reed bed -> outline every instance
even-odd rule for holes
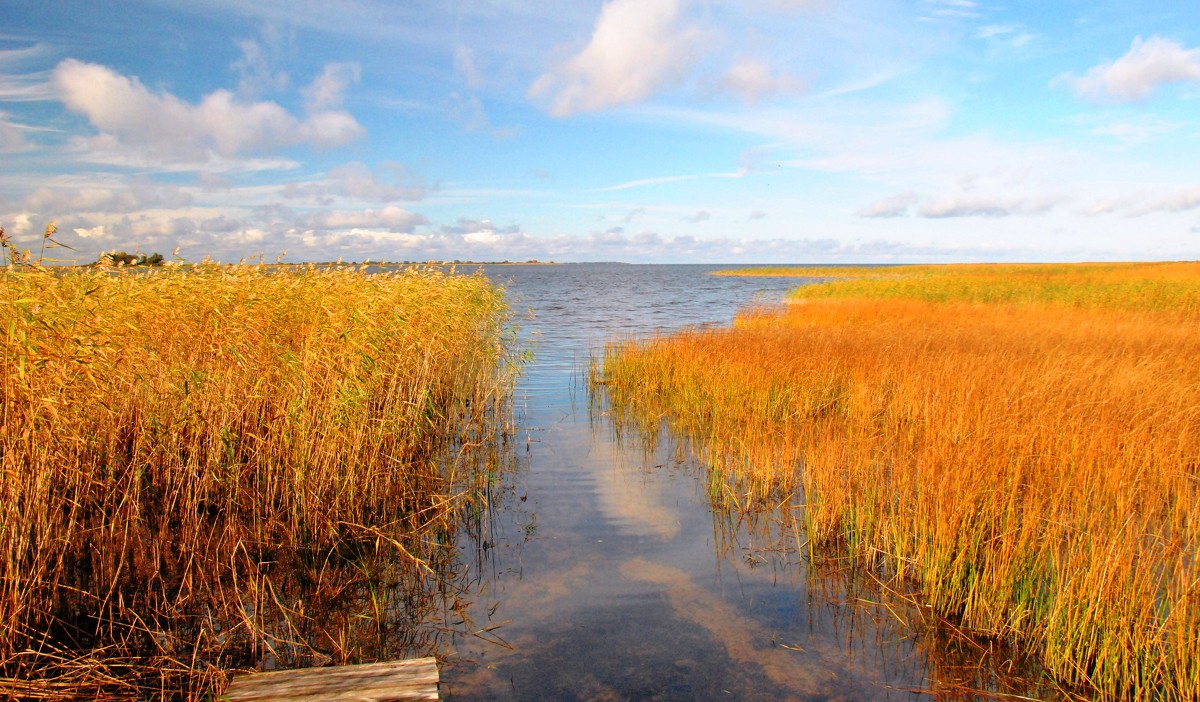
[[[355,661],[422,648],[429,653],[429,612],[455,607],[453,547],[465,519],[481,510],[491,475],[505,461],[514,361],[505,298],[484,278],[413,269],[375,275],[349,267],[266,269],[262,266],[202,266],[137,274],[75,270],[60,274],[36,266],[0,271],[0,380],[2,384],[0,544],[0,697],[49,698],[100,696],[199,698],[220,692],[230,669]]]
[[[798,289],[787,308],[748,310],[729,328],[692,330],[648,341],[611,344],[594,372],[619,418],[651,435],[663,424],[703,446],[715,501],[749,507],[792,500],[801,512],[810,554],[855,559],[901,591],[913,590],[932,614],[978,635],[1014,643],[1037,655],[1060,684],[1091,689],[1103,697],[1176,700],[1200,698],[1200,310],[1200,264],[1128,264],[1061,266],[900,268]]]

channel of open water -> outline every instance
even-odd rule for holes
[[[517,388],[517,409],[522,425],[520,467],[506,490],[495,498],[485,529],[464,559],[471,562],[469,619],[454,635],[442,673],[443,698],[457,700],[619,700],[770,699],[831,700],[974,699],[956,689],[954,677],[973,665],[971,686],[1005,687],[990,669],[980,673],[978,651],[949,655],[946,645],[901,624],[890,605],[874,603],[879,594],[856,586],[844,568],[813,567],[800,556],[798,536],[779,515],[740,516],[714,512],[705,496],[703,476],[686,447],[666,441],[651,453],[629,437],[618,439],[602,408],[589,405],[586,378],[587,361],[608,340],[675,330],[688,325],[729,323],[739,308],[749,304],[779,302],[798,279],[720,277],[709,274],[722,266],[682,265],[566,264],[488,267],[485,273],[506,287],[521,320],[521,337],[535,352]]]

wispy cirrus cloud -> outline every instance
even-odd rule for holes
[[[731,179],[744,177],[747,173],[743,170],[733,172],[725,172],[681,175],[639,179],[597,189],[598,192],[607,192],[624,190],[646,186],[704,179]]]
[[[50,55],[50,49],[45,43],[37,43],[26,47],[10,49],[0,49],[0,101],[11,102],[29,102],[55,100],[55,92],[47,80],[49,73],[43,70],[29,70],[30,66]]]

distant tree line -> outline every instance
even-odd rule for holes
[[[101,255],[95,265],[106,266],[116,266],[120,265],[129,266],[158,266],[162,265],[164,261],[164,257],[158,253],[154,253],[148,256],[144,253],[131,254],[124,251],[111,251]]]

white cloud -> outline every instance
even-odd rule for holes
[[[734,179],[743,177],[747,174],[745,170],[741,170],[734,172],[694,174],[639,179],[596,189],[600,192],[611,192],[652,185],[703,179]]]
[[[1180,213],[1200,209],[1200,187],[1192,187],[1165,194],[1160,191],[1144,191],[1095,200],[1080,210],[1080,214],[1091,216],[1111,214],[1123,214],[1129,217],[1138,217],[1161,213]]]
[[[429,222],[424,216],[395,206],[389,206],[378,210],[344,210],[320,212],[311,215],[306,223],[308,227],[316,229],[351,229],[382,228],[399,232],[410,232],[417,226]]]
[[[0,49],[0,100],[7,102],[16,102],[53,100],[55,95],[47,80],[47,72],[43,71],[28,72],[26,67],[52,53],[48,45],[39,43],[29,47],[13,49]]]
[[[67,213],[94,213],[98,212],[127,213],[150,208],[162,208],[177,209],[190,204],[192,199],[190,194],[176,186],[160,185],[147,182],[137,182],[130,184],[115,184],[64,188],[38,187],[26,197],[23,204],[27,210],[49,216],[60,216]]]
[[[379,203],[422,200],[428,193],[431,187],[417,182],[402,164],[390,161],[379,164],[376,174],[364,163],[352,162],[330,169],[323,180],[303,183],[289,183],[283,187],[283,198],[294,200],[311,200],[323,204],[331,204],[336,196],[359,201]]]
[[[477,244],[486,244],[490,245],[498,243],[502,240],[502,237],[491,230],[482,230],[466,234],[463,238],[466,242]]]
[[[218,90],[204,97],[199,104],[191,104],[168,93],[151,91],[136,78],[126,77],[104,66],[67,58],[54,69],[52,79],[60,98],[69,109],[84,115],[102,134],[85,142],[99,149],[137,149],[147,156],[164,161],[193,160],[216,156],[227,158],[297,144],[331,147],[342,145],[363,135],[363,129],[349,113],[337,111],[319,111],[302,121],[274,102],[241,102],[228,90]]]
[[[907,215],[912,205],[916,204],[919,199],[915,193],[907,192],[885,198],[869,205],[858,212],[859,216],[869,218],[881,218],[898,217]]]
[[[775,95],[800,92],[803,88],[803,82],[791,74],[774,72],[766,62],[758,59],[741,59],[735,63],[717,80],[709,85],[714,91],[734,94],[747,103],[752,104]]]
[[[497,139],[505,139],[513,137],[520,133],[521,129],[513,127],[497,127],[492,124],[484,108],[482,101],[474,95],[463,96],[457,92],[452,92],[449,96],[449,107],[451,116],[460,122],[467,131],[485,133]]]
[[[555,69],[540,76],[529,89],[529,96],[547,101],[550,114],[559,117],[639,102],[661,89],[678,83],[684,79],[698,57],[705,33],[696,26],[681,24],[681,0],[612,0],[603,6],[589,44],[577,54]]]
[[[971,0],[928,0],[925,4],[929,6],[930,15],[934,17],[949,18],[953,19],[974,18],[979,16],[978,3]]]
[[[80,237],[86,239],[94,239],[101,240],[106,238],[106,231],[104,225],[98,225],[88,228],[74,228],[73,231]]]
[[[358,84],[361,79],[361,66],[354,62],[338,62],[325,65],[323,73],[301,92],[306,102],[306,107],[310,112],[314,113],[342,107],[345,90],[351,85]]]
[[[996,218],[1017,215],[1026,215],[1041,214],[1049,211],[1062,202],[1062,198],[1053,196],[1011,197],[960,195],[928,200],[917,209],[918,216],[928,218],[979,217]]]
[[[286,72],[273,70],[261,44],[253,40],[248,39],[237,42],[242,53],[241,57],[230,66],[240,77],[237,91],[243,96],[249,98],[268,92],[285,90],[289,82],[289,77]]]
[[[475,233],[484,232],[490,232],[510,235],[518,233],[521,229],[516,224],[505,227],[497,227],[490,219],[478,219],[458,218],[456,225],[445,225],[441,227],[441,233],[452,236],[468,236]]]
[[[1145,115],[1138,115],[1131,118],[1099,124],[1089,129],[1089,133],[1113,139],[1125,145],[1139,144],[1153,140],[1158,137],[1176,132],[1183,126],[1181,123]]]
[[[976,37],[993,44],[998,44],[1013,50],[1021,49],[1033,41],[1036,37],[1020,25],[1014,24],[1004,25],[987,25],[980,28],[976,33]]]
[[[1092,98],[1132,101],[1146,98],[1160,85],[1176,82],[1200,82],[1200,49],[1185,49],[1177,42],[1158,36],[1153,36],[1148,39],[1135,38],[1129,51],[1119,59],[1093,67],[1081,79],[1070,75],[1062,76],[1057,81],[1067,81],[1079,95]]]
[[[0,153],[13,153],[31,150],[33,146],[25,137],[26,128],[16,123],[6,120],[10,116],[4,112],[0,112]]]
[[[471,48],[461,45],[455,48],[454,63],[456,69],[463,77],[468,87],[474,89],[478,89],[482,87],[484,82],[482,74],[477,65],[474,52]]]
[[[1181,212],[1200,209],[1200,187],[1180,191],[1152,202],[1145,207],[1135,211],[1136,215],[1162,211],[1173,212]]]

